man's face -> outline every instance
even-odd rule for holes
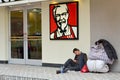
[[[80,55],[80,51],[74,51],[75,56],[76,55]]]
[[[65,7],[63,6],[61,6],[57,8],[56,11],[55,16],[58,27],[60,27],[63,31],[64,29],[67,25],[68,21],[67,22],[68,18],[68,13]]]

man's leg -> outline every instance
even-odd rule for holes
[[[65,67],[63,68],[68,68],[74,66],[75,65],[75,61],[74,63],[72,59],[68,59],[63,66]]]
[[[63,66],[64,68],[63,67],[63,72],[68,72],[66,71],[71,70],[71,67],[75,67],[76,65],[76,64],[72,59],[68,59]]]
[[[74,63],[72,59],[68,59],[64,64],[63,67],[63,73],[68,72],[66,71],[70,70],[70,68],[75,66],[76,65],[75,61]],[[59,71],[58,69],[57,74],[61,73],[60,69]]]

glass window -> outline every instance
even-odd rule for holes
[[[18,58],[23,59],[24,58],[23,51],[23,11],[19,10],[20,11],[11,11],[11,57],[14,58]]]

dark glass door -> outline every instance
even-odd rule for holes
[[[27,12],[28,28],[27,26],[28,34],[28,59],[32,59],[41,60],[42,58],[42,45],[41,41],[42,43],[41,36],[41,9],[39,8],[35,8],[31,9],[28,9]]]
[[[24,48],[23,33],[23,11],[21,10],[17,10],[19,11],[11,11],[11,19],[10,17],[11,21],[11,58],[18,59],[24,59]]]
[[[26,8],[24,9],[18,10],[14,10],[10,11],[10,47],[11,45],[10,49],[11,51],[10,58],[10,63],[26,64],[41,65],[42,53],[42,42],[41,25],[41,9],[39,8]]]

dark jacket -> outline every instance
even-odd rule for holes
[[[76,66],[70,68],[70,70],[80,71],[85,64],[86,64],[87,60],[87,55],[85,53],[81,53],[79,56],[75,56],[75,60],[77,57],[77,61],[78,61],[76,65]]]

